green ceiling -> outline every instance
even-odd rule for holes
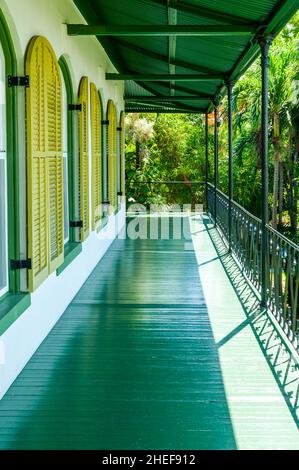
[[[126,101],[126,112],[207,112],[212,100],[219,92],[223,94],[225,80],[237,80],[259,54],[258,36],[262,34],[277,34],[299,7],[299,0],[218,0],[214,2],[207,0],[73,0],[90,26],[98,27],[89,30],[88,35],[97,31],[99,40],[119,73],[133,76],[134,80],[127,80],[125,86],[125,96],[132,99]],[[73,34],[87,34],[74,25],[69,31]],[[156,74],[161,75],[164,81],[150,80]],[[194,74],[201,80],[190,80],[190,74]],[[161,101],[156,98],[147,101],[147,97],[163,97]],[[188,76],[188,81],[182,79],[179,75]],[[138,27],[144,27],[143,35]],[[175,74],[174,79],[166,76]],[[209,75],[217,76],[209,80]],[[168,30],[175,33],[170,35]],[[164,99],[169,97],[169,102]],[[201,75],[206,79],[202,80]]]

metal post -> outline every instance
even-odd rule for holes
[[[268,223],[268,82],[269,50],[272,40],[272,36],[263,36],[259,40],[261,51],[262,86],[262,107],[261,111],[262,137],[262,148],[261,152],[262,168],[262,198],[261,221],[261,282],[261,306],[266,309],[267,303],[267,297],[268,259],[267,225]]]
[[[228,240],[229,252],[231,251],[232,229],[232,210],[233,188],[233,134],[232,111],[232,98],[233,84],[232,80],[227,82],[228,104],[228,195],[229,199],[228,216]]]
[[[215,227],[217,224],[217,200],[218,176],[218,109],[219,101],[217,98],[214,103],[214,221]]]
[[[209,143],[208,134],[209,130],[208,125],[208,115],[206,112],[205,117],[205,187],[206,205],[206,209],[208,212],[208,190],[209,172],[209,149],[208,147]]]

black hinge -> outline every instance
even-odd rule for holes
[[[117,131],[122,131],[122,127],[117,127]]]
[[[32,264],[31,259],[27,259],[25,260],[10,260],[10,266],[12,270],[26,269],[30,269],[32,268]]]
[[[102,120],[101,123],[103,125],[109,125],[109,120]]]
[[[68,106],[68,110],[71,111],[82,111],[82,104],[69,104]]]
[[[119,196],[122,196],[123,195],[122,191],[121,191],[117,192],[118,197]]]
[[[70,221],[70,223],[69,223],[71,228],[83,228],[83,221],[81,220],[77,220],[79,221]]]
[[[19,86],[28,88],[30,84],[29,75],[23,76],[15,76],[9,75],[8,78],[8,87],[12,87]]]

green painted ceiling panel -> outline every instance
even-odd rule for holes
[[[246,35],[233,35],[228,32],[222,36],[189,36],[183,37],[165,36],[99,37],[100,41],[118,72],[130,74],[174,74],[206,73],[210,70],[224,74],[223,80],[192,82],[181,82],[173,80],[163,83],[138,81],[138,89],[131,80],[125,83],[125,95],[132,96],[150,94],[167,96],[178,95],[200,93],[216,96],[219,92],[223,92],[225,79],[238,79],[259,55],[259,47],[257,39],[262,33],[277,34],[299,7],[299,0],[218,0],[214,2],[206,0],[73,0],[89,25],[129,26],[134,25],[158,25],[167,26],[169,14],[167,4],[177,11],[176,24],[191,26],[199,25],[210,26],[248,25],[254,28],[254,33]],[[207,112],[210,106],[210,101],[201,101],[202,112]],[[198,111],[197,102],[186,102],[188,109]],[[180,109],[184,103],[173,103],[171,109],[175,108]],[[149,109],[147,104],[139,104],[140,109]],[[170,64],[169,59],[171,50],[175,53]],[[165,103],[161,103],[160,111],[165,110]],[[132,104],[126,104],[126,110],[132,109]],[[176,87],[184,87],[184,91]],[[175,15],[171,14],[172,22]]]
[[[231,69],[233,64],[240,56],[247,44],[248,40],[245,38],[221,38],[215,39],[209,38],[188,37],[184,38],[177,38],[177,47],[176,56],[179,60],[183,60],[190,62],[219,71],[228,73]]]
[[[279,2],[272,0],[251,0],[247,1],[241,0],[217,0],[216,2],[212,2],[209,0],[189,0],[186,3],[196,6],[212,9],[217,12],[229,14],[241,17],[247,20],[254,21],[264,21],[267,17],[271,11]]]

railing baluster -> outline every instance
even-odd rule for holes
[[[299,247],[271,227],[267,225],[267,252],[266,256],[267,270],[266,280],[267,294],[267,306],[280,322],[296,349],[299,345]],[[231,251],[240,263],[244,272],[253,285],[261,292],[262,279],[261,274],[261,220],[251,214],[234,201],[232,201],[231,214]],[[229,241],[229,201],[227,195],[216,189],[216,206],[218,226],[227,242]],[[213,217],[214,207],[215,187],[209,183],[207,193],[209,204],[209,213]]]

